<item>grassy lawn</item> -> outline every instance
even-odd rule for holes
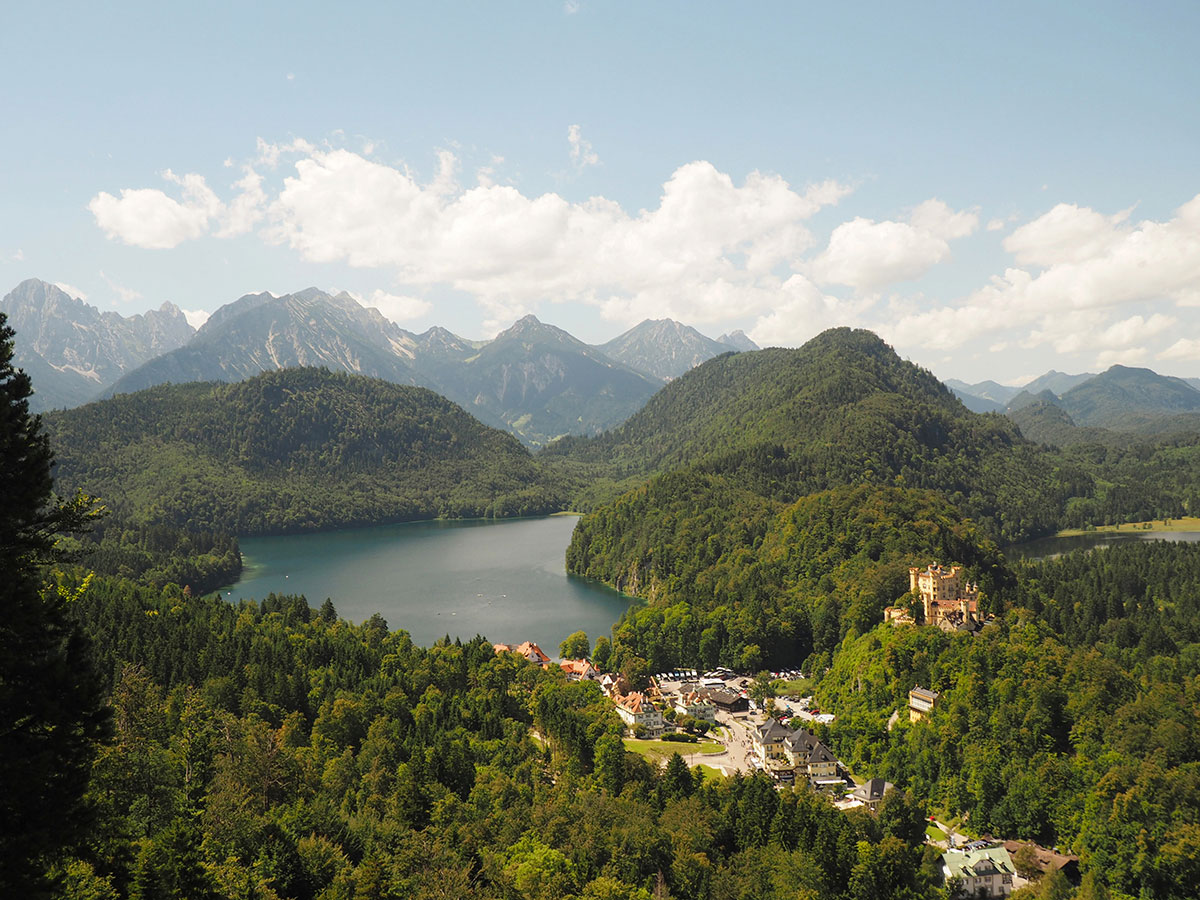
[[[701,770],[704,780],[717,779],[723,779],[725,776],[720,769],[701,764],[696,767]]]
[[[687,760],[693,754],[706,755],[720,753],[725,749],[723,745],[712,741],[703,741],[695,744],[680,742],[672,742],[656,740],[624,739],[626,749],[639,754],[656,764],[660,764],[677,752]]]
[[[1146,532],[1193,532],[1200,531],[1200,517],[1182,517],[1184,518],[1163,519],[1146,522],[1099,526],[1089,532],[1081,529],[1069,529],[1058,532],[1056,536],[1065,537],[1087,534],[1124,532],[1129,533],[1137,531]]]
[[[809,679],[779,679],[772,682],[776,692],[776,696],[790,696],[794,695],[799,697],[808,695],[810,682]]]
[[[926,827],[927,836],[934,841],[945,841],[947,837],[946,833],[931,824]]]

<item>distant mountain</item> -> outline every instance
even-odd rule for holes
[[[96,397],[102,389],[151,358],[184,345],[195,333],[178,307],[169,303],[143,314],[126,317],[112,311],[103,312],[53,285],[36,279],[25,280],[0,301],[0,307],[8,316],[9,323],[16,331],[16,361],[33,379],[35,394],[31,405],[36,411],[77,405]]]
[[[1003,404],[969,392],[957,386],[964,383],[952,379],[945,382],[947,386],[970,411],[978,413],[1003,412],[1005,408]]]
[[[440,361],[430,356],[419,357],[416,365],[423,378],[485,422],[506,426],[531,446],[539,446],[565,434],[594,434],[617,425],[635,412],[661,387],[661,382],[637,372],[554,326],[546,325],[530,314],[462,360],[452,353]]]
[[[611,358],[639,372],[664,381],[675,378],[711,358],[738,348],[707,338],[695,329],[669,319],[652,320],[647,319],[628,331],[596,348]]]
[[[717,342],[728,346],[740,352],[754,351],[761,349],[758,345],[745,334],[742,330],[738,329],[718,336]]]
[[[364,308],[348,294],[331,295],[314,288],[278,297],[267,293],[248,295],[217,310],[188,344],[149,362],[119,379],[108,394],[134,392],[157,384],[199,381],[238,381],[267,371],[296,366],[323,366],[332,370],[383,378],[394,383],[413,384],[417,382],[412,366],[416,338],[383,317],[377,310]]]
[[[1027,390],[1022,390],[1009,401],[1006,410],[1010,416],[1024,408],[1038,403],[1061,407],[1061,402],[1058,396],[1048,389],[1043,389],[1035,394]]]
[[[1116,365],[1060,395],[1061,404],[1077,425],[1135,429],[1161,416],[1200,412],[1200,391],[1182,379],[1158,374],[1149,369]]]
[[[1073,375],[1051,370],[1022,386],[1021,390],[1033,395],[1039,394],[1043,391],[1048,390],[1059,396],[1074,387],[1095,377],[1095,373],[1085,373]]]
[[[969,384],[957,379],[948,379],[943,382],[957,394],[964,394],[984,400],[989,401],[996,406],[1001,408],[1014,396],[1019,392],[1020,388],[998,384],[994,381],[987,380],[974,384]],[[973,411],[995,411],[993,409]]]
[[[457,405],[429,390],[314,368],[288,368],[230,384],[199,383],[158,386],[45,416],[57,460],[56,477],[61,490],[84,488],[103,499],[126,526],[163,526],[244,534],[279,533],[443,516],[495,516],[543,513],[563,508],[563,496],[547,487],[539,465],[512,435],[483,425]]]

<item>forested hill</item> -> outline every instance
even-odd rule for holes
[[[242,533],[287,532],[437,516],[497,516],[548,512],[562,507],[563,498],[544,483],[540,468],[514,437],[480,423],[452,402],[428,390],[320,369],[291,369],[270,372],[237,384],[164,385],[45,416],[58,462],[56,475],[59,492],[80,488],[103,499],[125,523]]]
[[[797,350],[775,349],[717,357],[670,383],[622,426],[594,439],[566,439],[551,447],[545,456],[592,464],[616,480],[617,488],[629,488],[650,474],[692,465],[709,474],[732,479],[740,488],[787,502],[812,492],[846,484],[898,484],[939,490],[957,501],[991,533],[1015,541],[1053,529],[1066,501],[1053,478],[1053,460],[1002,416],[972,414],[932,374],[900,358],[872,332],[840,328],[824,332]],[[608,501],[618,490],[592,492],[592,502]]]

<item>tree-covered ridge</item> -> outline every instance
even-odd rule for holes
[[[543,671],[515,654],[495,654],[485,638],[420,648],[377,618],[357,627],[339,620],[330,604],[314,611],[299,597],[277,597],[238,606],[101,579],[79,600],[74,612],[93,633],[104,680],[111,685],[117,736],[99,754],[89,793],[98,825],[59,865],[72,897],[331,900],[456,897],[603,900],[831,897],[846,900],[937,897],[920,851],[922,811],[906,797],[894,797],[878,818],[842,814],[807,789],[779,792],[764,777],[703,781],[677,758],[662,772],[621,748],[616,717],[594,683],[568,683],[558,670]]]
[[[241,383],[165,385],[46,417],[58,454],[57,478],[63,486],[83,485],[106,501],[123,521],[135,526],[166,524],[189,529],[245,533],[284,532],[440,516],[513,515],[553,511],[564,505],[561,497],[545,483],[538,465],[513,437],[481,424],[451,402],[427,390],[312,368],[273,371]]]
[[[614,630],[613,666],[620,669],[632,660],[643,660],[652,671],[688,666],[728,665],[747,670],[798,664],[815,655],[806,668],[823,666],[848,633],[859,634],[874,628],[884,611],[908,590],[908,567],[945,559],[963,563],[989,594],[1003,587],[1010,579],[996,546],[952,505],[935,492],[858,485],[810,495],[785,506],[685,470],[660,478],[580,521],[567,553],[568,570],[611,583],[650,599],[648,606],[632,607]]]
[[[729,478],[765,496],[789,502],[806,494],[852,483],[897,484],[941,490],[994,533],[1015,540],[1051,531],[1066,500],[1054,480],[1054,460],[1047,452],[1025,440],[1007,418],[972,414],[930,373],[901,359],[873,333],[842,328],[826,331],[797,350],[776,349],[717,357],[669,384],[625,424],[593,440],[567,439],[547,450],[547,457],[589,462],[628,489],[631,479],[688,466]],[[594,488],[589,498],[603,502],[613,498]]]
[[[1012,608],[979,636],[949,635],[935,629],[880,627],[843,645],[815,690],[822,707],[837,710],[838,722],[828,735],[842,759],[907,786],[937,809],[968,814],[972,828],[1069,847],[1113,886],[1134,896],[1193,897],[1200,869],[1196,837],[1200,830],[1200,699],[1200,545],[1145,542],[1016,567],[1017,585],[1002,592]],[[892,711],[905,709],[909,688],[918,684],[941,693],[929,722],[886,724]]]

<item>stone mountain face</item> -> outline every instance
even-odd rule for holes
[[[762,349],[741,330],[739,329],[723,334],[716,339],[718,343],[728,346],[735,350],[742,352],[754,351]]]
[[[662,383],[629,368],[554,326],[544,324],[528,315],[465,358],[422,356],[415,365],[427,384],[444,393],[485,422],[505,426],[530,446],[540,446],[563,434],[594,434],[617,425],[638,410]]]
[[[628,331],[597,348],[611,358],[647,375],[665,381],[678,377],[698,365],[718,355],[742,348],[710,339],[693,328],[669,319],[653,320],[647,319]]]
[[[103,312],[53,285],[36,279],[25,280],[0,301],[0,309],[7,313],[9,324],[17,331],[16,362],[34,378],[35,394],[31,405],[35,410],[78,405],[96,397],[106,387],[126,373],[158,355],[175,349],[186,343],[196,333],[177,306],[165,302],[159,309],[127,317],[112,311]]]
[[[185,346],[152,360],[114,384],[111,393],[127,393],[165,382],[206,381],[240,381],[266,371],[303,366],[315,366],[371,376],[402,384],[417,384],[411,365],[416,345],[415,337],[384,318],[377,310],[365,308],[347,294],[330,295],[314,288],[278,297],[268,294],[247,295],[217,311]]]

